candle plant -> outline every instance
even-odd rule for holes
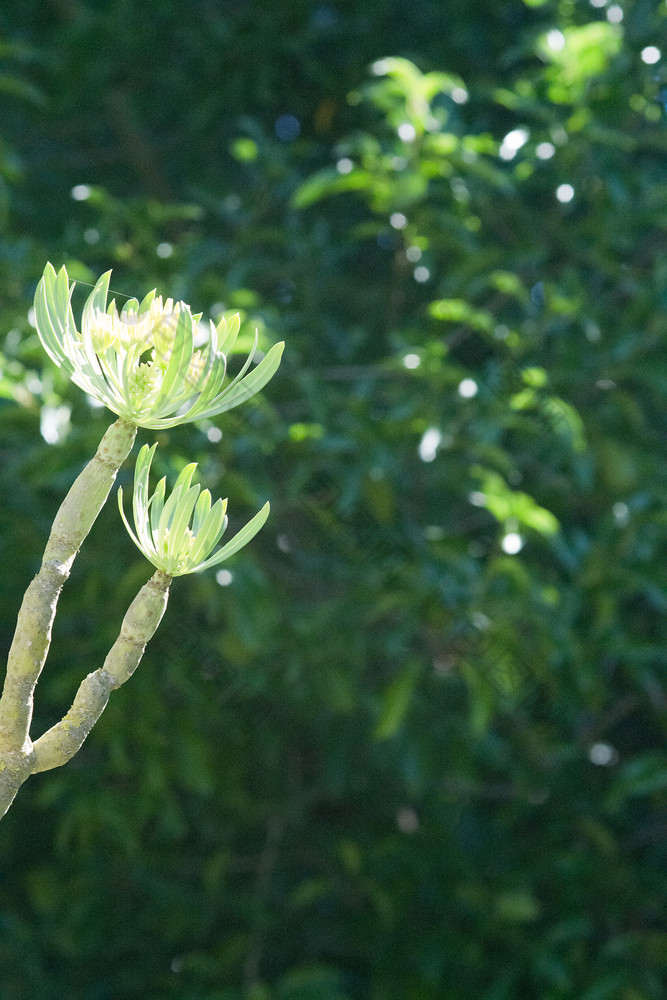
[[[197,464],[184,468],[168,497],[165,478],[149,496],[149,476],[156,445],[141,447],[136,463],[133,496],[133,530],[124,512],[122,490],[118,490],[122,519],[135,543],[156,570],[129,605],[118,636],[103,664],[83,679],[67,714],[34,741],[30,733],[35,689],[47,657],[58,599],[76,556],[110,492],[120,467],[131,451],[138,427],[157,430],[219,415],[258,393],[278,369],[284,344],[274,345],[256,366],[252,366],[257,341],[240,371],[232,380],[227,380],[227,358],[239,333],[239,316],[206,325],[187,305],[149,293],[141,302],[131,298],[119,312],[114,299],[107,305],[110,271],[100,277],[83,307],[80,329],[75,322],[71,305],[73,286],[64,267],[58,272],[48,263],[34,295],[37,333],[47,354],[79,387],[118,416],[105,433],[94,457],[76,479],[55,516],[39,571],[24,594],[8,659],[0,707],[0,817],[6,813],[22,783],[31,775],[63,765],[77,752],[108,702],[111,691],[121,686],[134,672],[165,611],[172,578],[216,565],[243,547],[263,525],[270,511],[268,503],[230,540],[216,549],[227,527],[226,500],[211,501],[210,491],[191,484]]]

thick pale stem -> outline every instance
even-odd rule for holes
[[[157,629],[166,608],[171,577],[158,570],[139,592],[127,611],[118,637],[101,668],[87,675],[80,685],[71,708],[62,720],[49,730],[33,744],[32,773],[48,770],[66,763],[77,752],[107,704],[111,691],[119,687],[131,676],[141,660],[146,645]]]
[[[32,764],[32,754],[20,751],[3,753],[0,757],[0,818],[8,811],[19,788],[30,775]]]
[[[30,775],[57,767],[67,762],[79,749],[107,704],[111,691],[121,686],[133,673],[142,658],[146,645],[157,629],[166,608],[172,578],[158,570],[138,593],[124,617],[119,636],[109,652],[102,667],[91,673],[82,681],[70,709],[64,718],[33,743],[29,739],[23,749],[0,753],[0,818],[6,813],[20,787]]]
[[[45,551],[41,569],[26,591],[18,616],[16,629],[7,664],[7,672],[0,707],[0,752],[27,754],[30,750],[29,731],[32,715],[34,689],[47,657],[58,598],[71,569],[74,558],[106,500],[120,466],[131,450],[136,432],[136,427],[121,418],[108,428],[94,457],[75,481],[57,513]]]

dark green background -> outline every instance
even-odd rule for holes
[[[5,654],[22,592],[34,573],[58,502],[111,420],[49,366],[27,317],[46,260],[89,282],[111,266],[118,299],[156,287],[206,312],[242,309],[245,333],[258,326],[263,346],[285,339],[284,364],[260,397],[216,422],[160,433],[156,470],[172,479],[191,460],[214,495],[229,495],[233,528],[269,497],[272,519],[250,546],[230,563],[230,587],[209,574],[175,580],[166,616],[135,677],[117,693],[80,754],[65,768],[30,779],[0,827],[0,996],[5,1000],[471,1000],[661,1000],[665,970],[665,468],[667,129],[665,63],[641,59],[647,46],[665,47],[667,4],[651,0],[601,7],[571,0],[280,2],[16,0],[0,13],[0,643]],[[62,717],[83,674],[101,665],[128,604],[151,571],[124,533],[113,501],[102,514],[78,558],[60,604],[49,661],[39,685],[33,736]],[[40,418],[70,406],[72,428],[54,445],[40,437]],[[527,141],[507,159],[502,139],[518,128]],[[522,535],[520,553],[502,550],[505,532]],[[397,135],[407,121],[416,129],[414,142]],[[475,380],[475,396],[459,394],[463,379]],[[574,187],[570,202],[555,196],[562,183]]]

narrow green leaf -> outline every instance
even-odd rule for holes
[[[235,553],[247,544],[263,526],[269,515],[271,505],[267,502],[261,510],[224,546],[213,556],[200,565],[196,567],[197,571],[206,569],[218,564]]]
[[[417,681],[421,672],[421,667],[419,663],[413,662],[402,669],[400,673],[391,683],[383,694],[381,714],[374,731],[375,740],[385,740],[394,735],[403,721],[408,710]]]

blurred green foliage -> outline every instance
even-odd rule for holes
[[[665,973],[665,518],[664,405],[667,296],[664,59],[650,53],[664,39],[667,6],[654,0],[609,5],[561,0],[290,2],[17,0],[0,15],[0,348],[1,648],[7,650],[21,593],[35,570],[56,505],[110,422],[45,362],[27,315],[34,288],[48,258],[85,283],[110,266],[118,299],[155,287],[213,315],[241,309],[247,331],[259,326],[262,346],[286,339],[284,364],[261,398],[219,421],[161,433],[155,472],[171,475],[197,460],[202,480],[241,519],[269,497],[273,514],[262,534],[223,571],[175,582],[167,616],[132,682],[117,692],[84,748],[67,768],[30,779],[1,825],[0,994],[4,1000],[150,1000],[464,1000],[661,1000]],[[61,717],[83,673],[100,665],[134,592],[149,574],[108,504],[75,564],[56,622],[52,651],[37,694],[35,734]]]

